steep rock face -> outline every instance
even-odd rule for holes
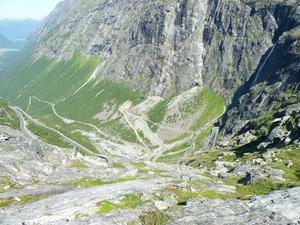
[[[204,31],[204,40],[206,52],[204,55],[204,63],[205,69],[203,73],[205,83],[220,93],[229,102],[231,95],[254,74],[258,67],[261,59],[269,50],[273,44],[283,32],[289,30],[297,24],[296,18],[297,4],[287,1],[270,1],[266,2],[258,1],[211,1],[208,15]]]
[[[294,11],[294,17],[291,18],[287,17],[288,22],[278,22],[284,25],[280,26],[274,36],[275,42],[262,59],[255,73],[248,82],[243,85],[236,93],[235,97],[232,104],[223,119],[224,133],[234,134],[240,131],[241,127],[248,123],[249,120],[262,116],[271,110],[277,111],[291,104],[299,103],[300,79],[300,56],[299,52],[300,48],[300,25],[299,8],[298,11]],[[279,16],[279,21],[283,18]],[[283,34],[279,32],[284,32]]]
[[[300,42],[299,27],[289,32],[284,34],[269,52],[268,58],[264,60],[264,67],[260,69],[254,77],[245,85],[245,91],[228,110],[223,119],[224,123],[224,132],[233,135],[240,131],[243,126],[248,123],[248,121],[258,117],[263,116],[271,111],[277,111],[291,104],[299,103],[300,81],[300,64],[299,66],[300,57],[299,53],[300,47]],[[255,85],[248,88],[247,85]]]
[[[38,41],[35,53],[36,59],[45,56],[61,59],[68,59],[75,53],[88,56],[92,55],[100,57],[104,62],[99,73],[109,79],[127,81],[138,89],[156,95],[165,96],[180,92],[185,91],[196,85],[205,85],[222,94],[229,103],[233,93],[254,74],[263,56],[283,32],[295,26],[296,20],[297,1],[277,1],[259,2],[251,0],[227,1],[216,0],[208,1],[183,0],[161,1],[116,0],[112,1],[97,0],[97,1],[66,0],[57,7],[40,28],[32,37]]]
[[[158,1],[141,1],[133,0],[123,1],[119,0],[111,1],[68,1],[62,2],[49,17],[44,24],[33,36],[38,42],[35,53],[36,59],[45,56],[61,59],[69,59],[75,52],[84,55],[92,55],[100,57],[104,62],[100,73],[107,78],[118,80],[128,80],[138,89],[157,95],[169,95],[177,90],[188,90],[196,83],[201,83],[202,57],[203,50],[202,41],[202,33],[206,9],[206,1],[183,0],[162,2]]]

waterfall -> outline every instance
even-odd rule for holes
[[[258,70],[252,83],[251,82],[251,87],[255,85],[256,84],[258,79],[259,79],[261,73],[264,67],[273,53],[275,49],[276,45],[277,44],[273,45],[272,49],[271,50],[268,54],[264,60],[261,64]]]

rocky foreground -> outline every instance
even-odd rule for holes
[[[195,225],[200,224],[212,225],[213,224],[252,224],[250,225],[259,224],[299,224],[300,206],[299,208],[300,192],[300,188],[294,188],[284,191],[276,191],[267,196],[259,197],[253,199],[249,201],[231,200],[222,200],[218,199],[214,200],[206,199],[195,199],[190,201],[183,209],[183,210],[175,214],[176,218],[175,222],[170,223],[178,225],[187,223]]]
[[[46,144],[37,139],[33,140],[26,137],[22,132],[5,126],[0,126],[1,135],[0,146],[0,225],[7,225],[97,224],[188,224],[300,224],[300,188],[295,188],[274,192],[266,196],[254,197],[249,200],[238,200],[233,198],[237,190],[234,186],[227,185],[220,180],[206,176],[203,169],[196,169],[192,167],[149,162],[133,162],[119,158],[114,158],[108,162],[95,156],[83,155],[71,149],[64,149]]]

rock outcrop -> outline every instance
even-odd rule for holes
[[[291,224],[298,224],[300,219],[299,215],[300,211],[299,204],[300,191],[299,187],[285,191],[278,191],[273,193],[268,196],[258,197],[250,201],[232,200],[220,200],[198,199],[190,201],[184,209],[175,216],[175,222],[171,222],[170,224],[175,225],[185,224],[187,223],[192,225],[200,224],[204,224],[208,225],[213,224],[254,224],[270,224],[274,225]]]
[[[223,118],[223,132],[234,136],[239,133],[245,133],[251,129],[250,125],[255,120],[260,121],[256,118],[262,118],[259,123],[266,123],[273,126],[269,127],[266,131],[271,143],[275,137],[279,135],[279,128],[275,129],[277,123],[286,125],[287,132],[279,139],[284,139],[291,134],[293,140],[299,138],[299,129],[296,121],[299,116],[300,68],[300,56],[299,52],[300,42],[299,26],[289,31],[284,33],[269,52],[268,58],[263,61],[263,67],[258,69],[257,73],[241,88],[245,88],[240,93],[236,93],[236,97]],[[290,123],[295,120],[294,126]],[[252,129],[256,129],[253,125]]]

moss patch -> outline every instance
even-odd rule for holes
[[[0,198],[0,207],[7,207],[11,205],[14,201],[14,198],[13,197],[10,197],[6,198]]]
[[[89,168],[89,166],[85,163],[79,160],[75,160],[72,164],[73,169],[74,168],[83,169]]]
[[[26,195],[22,195],[24,196],[20,196],[20,200],[18,202],[15,198],[11,197],[4,198],[0,198],[0,207],[8,207],[12,205],[16,205],[20,204],[23,205],[32,202],[41,200],[47,198],[47,196],[40,196]]]
[[[128,209],[133,209],[146,203],[147,201],[142,200],[141,196],[143,196],[140,194],[127,194],[129,195],[125,195],[121,200],[120,203],[115,204],[107,200],[98,203],[96,204],[101,206],[100,210],[97,211],[97,214],[103,214],[112,212],[113,210]]]
[[[77,179],[79,180],[74,180],[67,184],[68,185],[72,186],[89,187],[99,186],[107,184],[110,184],[110,182],[106,182],[101,180],[95,179]]]
[[[173,219],[172,216],[167,213],[163,211],[157,210],[153,211],[149,211],[144,213],[140,216],[140,220],[143,225],[165,225],[170,221]]]
[[[132,165],[136,167],[145,167],[148,165],[144,162],[133,162]]]
[[[31,202],[38,201],[44,199],[48,198],[46,197],[48,196],[38,196],[28,195],[24,195],[20,197],[21,201],[21,204],[25,204]]]

